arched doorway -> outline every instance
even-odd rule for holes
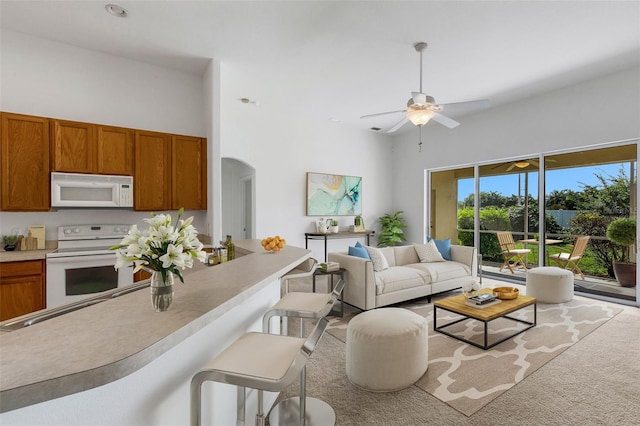
[[[231,158],[221,158],[222,208],[222,236],[227,235],[232,235],[233,239],[250,239],[255,238],[255,169],[249,165],[241,161]]]

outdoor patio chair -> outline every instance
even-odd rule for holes
[[[585,279],[584,275],[578,265],[583,256],[590,237],[588,236],[577,237],[571,252],[563,252],[555,254],[549,256],[549,259],[555,261],[558,265],[560,267],[564,269],[569,269],[576,274],[580,275],[581,279]]]
[[[514,274],[516,269],[520,267],[526,271],[528,269],[526,259],[531,251],[530,249],[517,249],[511,232],[509,231],[496,232],[501,252],[503,259],[503,263],[499,271],[501,272],[505,266]]]

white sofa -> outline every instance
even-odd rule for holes
[[[344,301],[363,310],[367,310],[408,300],[427,296],[429,301],[431,295],[462,287],[463,282],[477,279],[477,254],[474,247],[451,245],[451,261],[421,263],[413,244],[404,246],[386,247],[379,249],[387,260],[390,268],[375,273],[372,260],[350,255],[346,252],[333,252],[328,254],[328,261],[337,262],[346,270],[344,277],[346,284],[343,295]]]

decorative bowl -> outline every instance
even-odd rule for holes
[[[502,300],[508,300],[515,299],[517,298],[519,294],[519,290],[517,288],[513,287],[498,287],[493,289],[493,294],[497,297]]]

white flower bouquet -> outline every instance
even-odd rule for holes
[[[119,244],[109,248],[117,251],[117,260],[115,266],[115,270],[133,262],[134,266],[134,273],[142,269],[160,272],[164,281],[166,280],[168,271],[174,274],[184,283],[180,269],[191,268],[195,259],[205,263],[206,253],[203,249],[203,244],[198,240],[196,229],[192,226],[193,216],[185,220],[180,219],[185,210],[181,208],[178,213],[175,225],[172,225],[172,217],[168,214],[152,214],[151,218],[144,219],[149,225],[149,229],[141,231],[135,224]]]

